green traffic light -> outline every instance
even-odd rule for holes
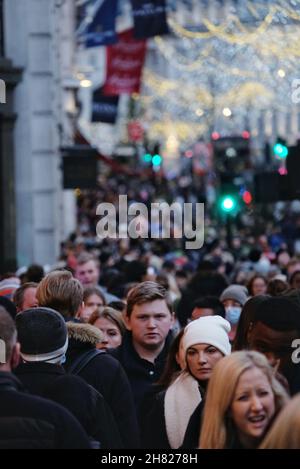
[[[162,162],[162,158],[159,154],[155,154],[152,158],[152,164],[155,166],[160,166]]]
[[[274,154],[280,158],[286,158],[288,154],[288,147],[285,145],[280,143],[276,143],[273,148]]]
[[[143,157],[144,162],[149,163],[152,161],[152,155],[148,153],[146,154],[144,154]]]
[[[225,195],[221,200],[220,204],[221,210],[227,213],[229,213],[235,210],[237,203],[236,204],[236,199],[230,195]]]

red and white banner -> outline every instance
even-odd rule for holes
[[[142,69],[145,59],[146,45],[146,41],[142,40],[137,40],[133,38],[133,30],[131,29],[119,34],[118,35],[118,43],[107,47],[107,64],[106,81],[104,85],[104,94],[112,96],[114,95],[139,93],[140,89],[140,82]]]

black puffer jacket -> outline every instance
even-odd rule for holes
[[[101,449],[118,449],[123,448],[121,439],[116,422],[108,405],[102,395],[95,389],[78,376],[68,375],[62,366],[48,363],[21,363],[14,371],[14,372],[29,392],[54,401],[64,406],[76,417],[92,440],[100,444]]]
[[[23,387],[19,380],[11,373],[7,372],[0,372],[0,449],[77,449],[88,449],[90,446],[88,438],[85,432],[77,420],[63,407],[53,402],[36,396],[32,396],[23,392]]]
[[[101,393],[109,405],[111,409],[118,427],[122,439],[123,447],[132,449],[139,448],[140,443],[138,427],[133,398],[127,376],[119,362],[107,353],[101,353],[90,361],[79,374],[79,376]],[[77,324],[72,322],[68,322],[69,345],[67,353],[65,367],[67,371],[77,357],[90,350],[95,349],[96,345],[99,341],[99,337],[97,329],[92,326],[85,324]]]

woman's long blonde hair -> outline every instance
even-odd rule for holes
[[[262,449],[300,449],[300,395],[298,394],[292,398],[290,402],[283,408],[274,423],[271,429],[266,436],[259,448]]]
[[[236,387],[241,374],[252,368],[259,368],[267,377],[273,391],[275,400],[275,412],[277,413],[287,401],[288,397],[284,389],[274,376],[274,371],[269,364],[265,356],[255,351],[237,351],[219,361],[216,365],[214,369],[208,385],[207,394],[204,410],[203,422],[200,436],[199,447],[203,449],[224,449],[230,447],[235,436],[235,432],[233,422],[229,415],[229,411],[233,400]]]

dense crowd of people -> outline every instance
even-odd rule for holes
[[[202,201],[204,197],[191,188],[167,180],[158,195],[151,181],[140,181],[138,186],[113,178],[100,191],[81,193],[78,200],[78,230],[63,244],[59,262],[48,271],[37,264],[1,276],[0,287],[0,448],[98,448],[103,449],[130,448],[187,449],[248,448],[300,448],[300,429],[296,422],[300,388],[300,260],[298,249],[300,218],[292,206],[286,208],[286,214],[277,206],[271,218],[266,212],[264,229],[259,216],[255,226],[250,224],[251,215],[237,217],[231,239],[223,225],[205,215],[205,244],[200,250],[185,250],[181,239],[98,239],[95,232],[97,204],[105,200],[117,205],[117,194],[126,192],[129,200],[149,204],[158,198],[170,202]],[[293,432],[284,431],[291,425]]]

